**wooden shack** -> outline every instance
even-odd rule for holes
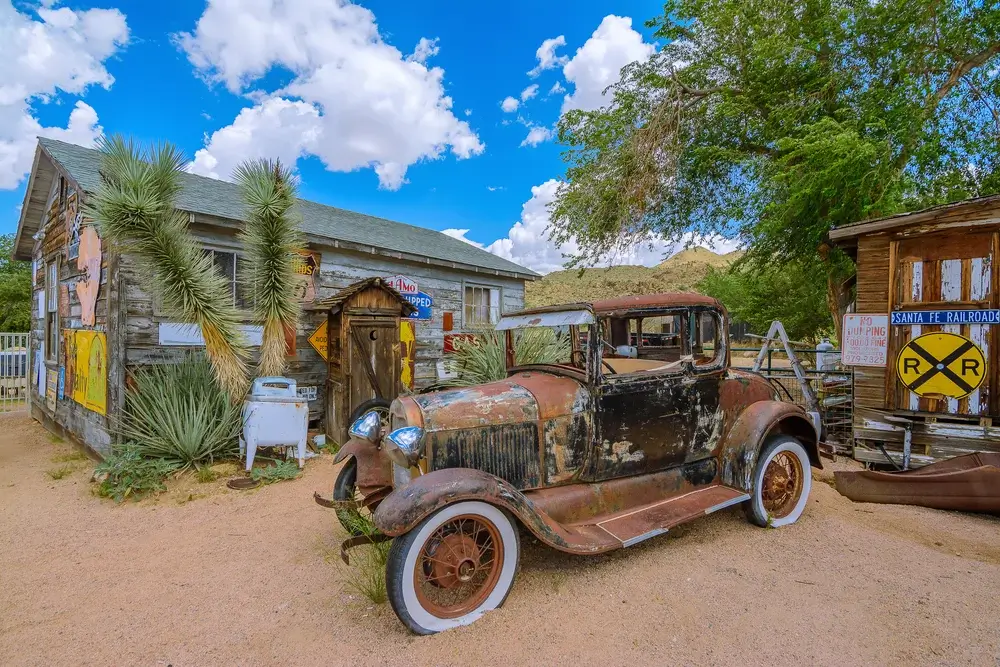
[[[347,441],[347,431],[359,410],[376,402],[391,402],[403,390],[400,330],[401,318],[408,317],[416,311],[415,307],[381,278],[375,277],[356,282],[316,305],[328,313],[328,369],[326,398],[326,434],[329,439],[342,444]]]
[[[857,264],[855,313],[888,316],[885,364],[854,367],[854,453],[857,460],[886,464],[886,454],[899,463],[908,438],[914,466],[975,451],[1000,451],[1000,266],[1000,196],[978,198],[838,228],[830,233],[831,240],[851,255]]]

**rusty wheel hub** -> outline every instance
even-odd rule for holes
[[[471,581],[480,565],[480,555],[478,547],[475,541],[464,533],[450,535],[444,538],[432,554],[434,560],[432,564],[433,584],[443,588],[452,588],[459,584]]]

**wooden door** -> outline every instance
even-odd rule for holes
[[[994,284],[996,239],[993,232],[969,233],[955,230],[947,234],[924,236],[894,241],[890,254],[895,271],[890,282],[890,309],[894,311],[953,310],[996,308],[997,295]],[[940,331],[962,335],[981,348],[988,363],[992,362],[990,351],[996,344],[994,327],[983,324],[953,324],[931,325],[892,325],[887,373],[887,407],[914,412],[975,416],[990,415],[996,368],[990,368],[982,385],[964,398],[918,396],[899,381],[894,365],[896,357],[905,344],[920,335]]]
[[[400,373],[399,360],[399,326],[396,319],[366,319],[352,318],[348,325],[347,339],[346,344],[350,351],[350,373],[347,412],[348,416],[358,405],[374,398],[381,398],[391,401],[397,396]]]

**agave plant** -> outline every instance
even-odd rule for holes
[[[453,378],[439,384],[452,387],[469,386],[500,380],[507,377],[505,332],[489,327],[483,327],[474,331],[474,336],[469,339],[457,339],[454,344],[454,352],[445,359],[446,369],[457,375]],[[557,336],[555,331],[543,327],[514,331],[514,355],[516,365],[564,362],[570,357],[570,339],[566,336]]]
[[[220,385],[235,397],[241,397],[247,386],[246,360],[248,351],[240,328],[241,317],[233,302],[225,279],[216,271],[210,258],[205,255],[188,229],[188,216],[174,208],[185,160],[176,148],[166,143],[144,150],[131,140],[114,136],[98,140],[98,146],[103,154],[100,185],[88,203],[88,215],[96,221],[106,242],[135,254],[140,258],[140,276],[145,287],[160,299],[165,311],[180,320],[197,324],[202,331],[209,360]]]
[[[293,213],[296,200],[295,183],[291,172],[278,161],[259,159],[245,162],[238,167],[234,175],[246,205],[246,224],[240,236],[246,251],[245,267],[241,283],[254,291],[247,300],[253,304],[254,314],[264,327],[258,371],[261,376],[276,376],[282,374],[285,364],[285,330],[294,331],[299,313],[298,303],[294,297],[293,253],[303,245]]]
[[[215,382],[212,366],[200,355],[188,355],[181,363],[157,365],[141,368],[132,374],[126,400],[126,410],[120,434],[144,457],[165,460],[181,469],[237,455],[239,434],[241,430],[241,405],[232,401],[230,395]]]

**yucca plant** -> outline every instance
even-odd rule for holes
[[[277,376],[283,373],[285,365],[285,330],[295,331],[300,306],[293,295],[294,284],[293,253],[303,246],[294,212],[296,197],[295,181],[291,171],[276,160],[259,159],[244,162],[237,169],[234,175],[246,205],[246,224],[240,236],[246,252],[241,284],[254,292],[246,295],[252,304],[255,316],[263,325],[263,340],[261,345],[258,371],[261,376]]]
[[[88,202],[88,215],[96,221],[106,244],[136,254],[140,259],[140,274],[144,287],[159,298],[165,311],[183,321],[198,324],[203,335],[209,360],[220,384],[237,399],[241,398],[247,387],[247,346],[239,326],[242,321],[225,278],[217,272],[210,257],[205,255],[188,229],[188,215],[174,208],[174,202],[181,188],[180,178],[186,163],[179,151],[167,142],[145,150],[130,139],[114,136],[101,138],[97,143],[102,153],[101,183]]]
[[[202,464],[211,464],[217,460],[236,456],[241,428],[241,407],[215,380],[212,366],[200,355],[191,354],[179,363],[150,366],[138,369],[131,376],[132,381],[127,391],[125,416],[120,434],[144,457],[165,460],[181,469]]]
[[[439,383],[443,387],[471,386],[507,378],[505,332],[490,327],[477,328],[472,339],[457,339],[454,344],[454,353],[445,358],[446,369],[455,373],[456,377]],[[555,330],[543,328],[532,328],[514,331],[514,349],[516,365],[565,362],[570,358],[570,340],[568,336],[557,336]]]

